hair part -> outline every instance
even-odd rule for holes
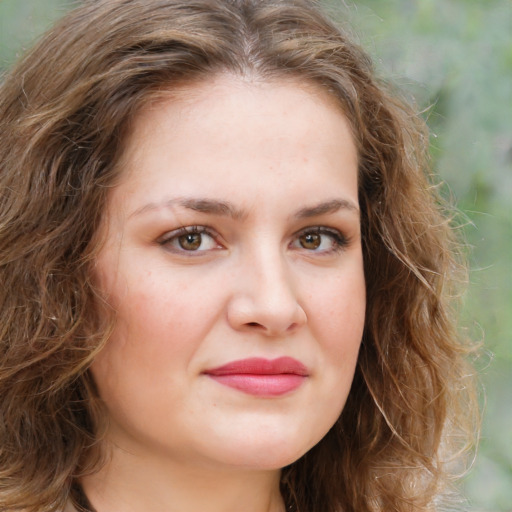
[[[352,389],[340,418],[321,442],[282,473],[282,491],[287,502],[301,512],[427,511],[450,477],[449,454],[469,447],[475,431],[475,400],[466,356],[470,349],[457,335],[451,298],[462,268],[455,237],[428,166],[427,133],[416,113],[375,77],[369,58],[321,13],[315,2],[292,0],[89,0],[63,18],[5,78],[0,88],[0,272],[3,285],[0,301],[0,509],[29,512],[62,510],[70,495],[72,483],[101,464],[99,445],[105,425],[101,406],[88,367],[107,339],[114,319],[90,277],[100,242],[97,235],[109,192],[122,174],[122,156],[131,124],[141,109],[186,84],[207,80],[216,73],[230,73],[248,80],[278,80],[288,78],[317,85],[335,100],[351,124],[359,155],[359,194],[368,303],[364,336]]]

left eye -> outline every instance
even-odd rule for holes
[[[301,232],[292,243],[292,247],[310,251],[326,253],[340,250],[347,245],[347,240],[343,234],[336,230],[321,228],[314,229]]]
[[[221,248],[212,235],[207,232],[204,228],[196,227],[185,227],[167,234],[159,242],[160,244],[171,250],[178,252],[201,252]]]

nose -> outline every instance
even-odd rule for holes
[[[307,316],[297,297],[294,280],[283,258],[276,255],[266,253],[256,261],[252,260],[240,268],[240,272],[236,272],[236,283],[235,290],[229,301],[227,314],[229,323],[234,329],[251,332],[258,332],[267,336],[284,336],[295,332],[307,322]]]

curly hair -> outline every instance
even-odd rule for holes
[[[318,85],[337,101],[350,123],[359,153],[359,193],[367,299],[365,329],[352,389],[341,416],[325,437],[308,453],[282,471],[281,489],[286,502],[300,512],[431,511],[452,473],[460,468],[451,461],[473,443],[476,417],[471,368],[466,361],[470,346],[457,336],[453,300],[462,267],[454,231],[428,164],[428,136],[422,120],[391,88],[375,76],[370,59],[323,14],[315,1],[297,0],[87,0],[54,26],[4,79],[0,87],[0,359],[0,510],[54,512],[63,509],[76,479],[95,470],[102,462],[98,446],[105,420],[88,367],[107,340],[114,321],[89,276],[100,244],[96,235],[108,194],[122,171],[118,164],[132,119],[146,104],[176,86],[201,81],[221,71],[267,79],[291,77]]]

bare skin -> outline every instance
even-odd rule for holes
[[[121,182],[112,192],[104,222],[106,242],[97,260],[97,280],[105,295],[117,311],[117,324],[111,338],[91,369],[109,414],[110,426],[104,448],[111,454],[101,472],[83,479],[83,487],[96,512],[285,512],[279,488],[281,468],[297,460],[324,436],[340,415],[351,385],[364,325],[365,297],[357,182],[357,153],[347,121],[328,96],[310,85],[289,81],[254,83],[221,74],[141,113],[130,138],[123,163],[126,170]],[[303,371],[289,375],[219,379],[211,373],[220,366],[254,358],[266,361],[293,360]]]

